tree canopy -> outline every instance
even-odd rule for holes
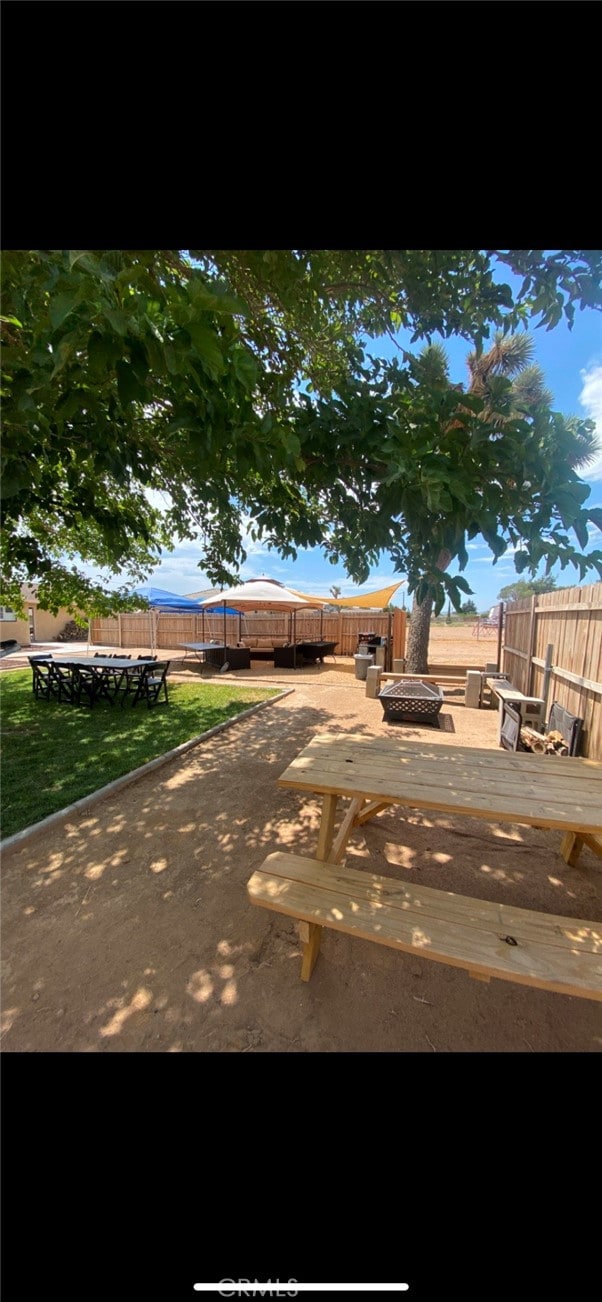
[[[518,579],[502,588],[498,594],[498,598],[507,602],[515,602],[536,595],[558,589],[556,579],[551,575],[543,579],[526,580]]]
[[[102,611],[120,604],[120,598],[83,578],[81,560],[123,577],[123,591],[147,575],[175,539],[198,539],[200,564],[214,583],[230,583],[244,558],[245,523],[287,557],[300,546],[318,544],[357,581],[365,581],[370,564],[383,550],[418,585],[417,551],[438,535],[464,563],[464,539],[481,531],[498,555],[504,531],[519,544],[519,566],[559,559],[589,565],[565,535],[572,527],[583,549],[587,522],[597,516],[582,509],[588,490],[574,476],[560,477],[550,463],[535,496],[524,484],[535,482],[537,455],[518,427],[487,443],[477,398],[433,380],[410,354],[386,368],[365,361],[361,339],[410,327],[416,340],[462,333],[479,351],[491,328],[512,329],[531,320],[551,329],[564,313],[570,323],[577,308],[600,308],[602,255],[585,251],[226,251],[34,251],[3,254],[2,591],[6,604],[18,605],[20,582],[38,582],[40,599],[52,610],[64,604]],[[431,563],[426,580],[455,600],[468,589],[461,579],[447,584]],[[524,277],[517,295],[492,275],[496,266]],[[447,451],[441,452],[438,436],[444,422],[458,429]],[[560,456],[566,435],[561,421],[549,423]],[[418,506],[429,509],[429,528],[420,530]],[[413,520],[417,528],[415,545],[405,537]],[[500,388],[496,410],[503,415],[505,396]]]

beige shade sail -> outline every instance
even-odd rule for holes
[[[345,608],[374,609],[383,609],[391,603],[394,594],[400,586],[404,584],[406,580],[402,580],[374,592],[344,598],[338,597],[311,597],[306,594],[296,593],[298,597],[303,597],[308,604],[324,606],[329,605]]]

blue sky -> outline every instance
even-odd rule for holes
[[[577,311],[572,332],[564,320],[552,331],[537,329],[532,332],[535,348],[534,360],[543,370],[547,387],[553,392],[554,408],[566,414],[592,418],[596,421],[598,436],[602,443],[602,314],[587,309],[582,312]],[[300,551],[296,562],[284,561],[273,551],[248,539],[248,558],[241,570],[241,580],[263,576],[275,578],[304,592],[328,596],[332,585],[339,586],[342,596],[378,588],[403,577],[395,574],[385,555],[371,571],[369,581],[359,589],[347,577],[342,565],[332,566],[318,549]],[[486,543],[477,539],[467,545],[470,559],[464,574],[471,588],[478,611],[483,612],[493,605],[500,590],[517,577],[511,552],[501,557],[495,566]],[[179,594],[186,594],[212,586],[198,566],[198,549],[194,543],[186,542],[163,554],[161,563],[149,577],[147,582]],[[471,346],[466,340],[454,338],[443,342],[449,359],[451,380],[456,382],[466,381],[466,356]],[[602,506],[602,453],[594,465],[580,471],[581,478],[591,486],[590,506]],[[396,350],[391,339],[370,340],[365,349],[374,356],[391,357]],[[568,568],[555,571],[560,586],[579,584],[579,571]],[[590,549],[602,547],[602,536],[591,526]],[[396,604],[412,604],[403,587],[395,597]],[[583,582],[597,582],[597,572],[593,569]],[[409,335],[398,335],[399,342],[409,348]]]

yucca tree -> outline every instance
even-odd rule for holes
[[[468,392],[484,400],[482,419],[492,423],[494,410],[496,414],[491,436],[496,436],[496,423],[502,436],[504,424],[523,414],[535,419],[538,408],[549,408],[553,400],[552,392],[546,387],[544,374],[540,367],[532,362],[534,347],[532,338],[528,334],[505,335],[497,333],[489,351],[478,355],[474,350],[466,356],[469,379]],[[421,603],[413,602],[407,645],[407,670],[413,673],[427,672],[429,639],[433,600],[427,596]],[[571,469],[576,470],[586,466],[597,454],[600,446],[595,434],[582,431],[577,417],[565,417],[563,423],[562,454]],[[442,345],[432,345],[421,353],[420,363],[425,381],[445,383],[449,375],[448,358]],[[511,381],[504,414],[500,414],[500,381]],[[451,552],[440,551],[437,561],[438,568],[445,572],[451,561]]]

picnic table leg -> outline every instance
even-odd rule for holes
[[[318,924],[311,923],[304,921],[299,921],[297,925],[300,940],[303,944],[301,979],[305,981],[309,981],[319,953],[322,932],[323,928]]]
[[[584,841],[577,833],[572,832],[568,832],[562,837],[560,851],[561,855],[569,866],[574,866],[578,860]]]
[[[337,796],[333,794],[324,794],[323,799],[322,812],[318,840],[317,853],[316,857],[321,860],[326,860],[332,846],[337,805]]]
[[[569,832],[564,835],[561,842],[560,852],[569,866],[574,866],[576,863],[583,845],[585,845],[595,853],[598,857],[602,857],[602,841],[594,835],[583,833],[580,835],[577,833]]]
[[[350,806],[333,841],[327,857],[329,863],[339,863],[344,859],[347,845],[353,827],[357,824],[360,811],[364,802],[362,798],[354,798],[351,802]]]

